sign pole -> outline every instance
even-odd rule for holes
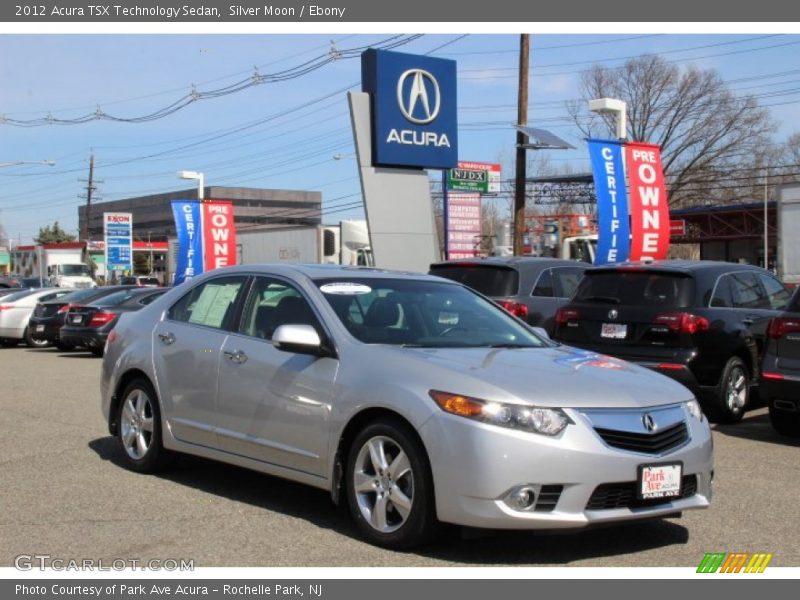
[[[443,212],[443,224],[444,260],[450,260],[449,245],[449,214],[448,189],[448,171],[443,169],[442,174],[443,202],[442,200]]]

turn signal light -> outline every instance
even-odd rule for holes
[[[771,320],[768,327],[767,332],[768,337],[774,339],[779,339],[790,333],[800,333],[800,319],[783,317],[778,317]]]
[[[656,317],[654,322],[657,324],[667,326],[671,332],[678,333],[693,334],[709,330],[710,325],[709,321],[705,317],[699,316],[686,312],[671,312],[661,314]]]
[[[476,401],[470,398],[458,395],[437,391],[430,391],[430,395],[444,411],[460,416],[467,417],[474,417],[482,414],[484,403]]]
[[[526,319],[528,315],[528,308],[525,304],[513,301],[508,301],[502,300],[497,302],[500,306],[513,315],[517,317],[522,319]]]

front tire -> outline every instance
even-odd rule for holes
[[[721,423],[735,423],[741,421],[748,406],[750,397],[750,381],[748,369],[739,357],[731,357],[727,362],[721,376],[714,399],[714,404],[710,409],[709,419]]]
[[[167,451],[163,448],[160,410],[155,392],[147,379],[140,378],[134,380],[125,387],[117,413],[117,436],[121,446],[125,463],[128,468],[141,473],[156,472],[165,466],[168,458]]]
[[[349,449],[345,474],[346,493],[350,512],[360,533],[372,544],[394,549],[406,549],[423,544],[431,538],[437,528],[432,477],[426,453],[419,439],[410,427],[397,419],[381,419],[368,425],[357,434]]]

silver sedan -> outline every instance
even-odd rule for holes
[[[335,502],[344,502],[366,540],[392,548],[408,548],[431,539],[440,523],[499,529],[572,529],[658,517],[709,506],[712,494],[713,454],[709,425],[689,390],[670,379],[623,361],[555,344],[485,298],[456,283],[435,277],[320,265],[250,265],[217,270],[175,288],[139,312],[123,315],[107,341],[101,386],[103,413],[129,467],[145,473],[165,467],[173,453],[189,453],[241,466],[329,490]]]

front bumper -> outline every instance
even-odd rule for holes
[[[653,455],[615,449],[606,445],[578,409],[566,409],[573,422],[556,438],[477,423],[468,419],[444,413],[434,416],[420,430],[432,464],[438,518],[442,521],[465,526],[498,529],[579,529],[594,525],[618,523],[671,515],[684,510],[708,507],[712,498],[713,444],[707,421],[688,417],[689,442],[663,455]],[[607,505],[597,499],[602,490],[630,489],[636,483],[640,465],[682,462],[682,474],[694,483],[685,489],[686,497],[642,502],[635,500]],[[510,491],[528,485],[537,492],[536,509],[522,510],[513,508],[505,501]],[[546,497],[545,510],[539,510],[538,497]]]

